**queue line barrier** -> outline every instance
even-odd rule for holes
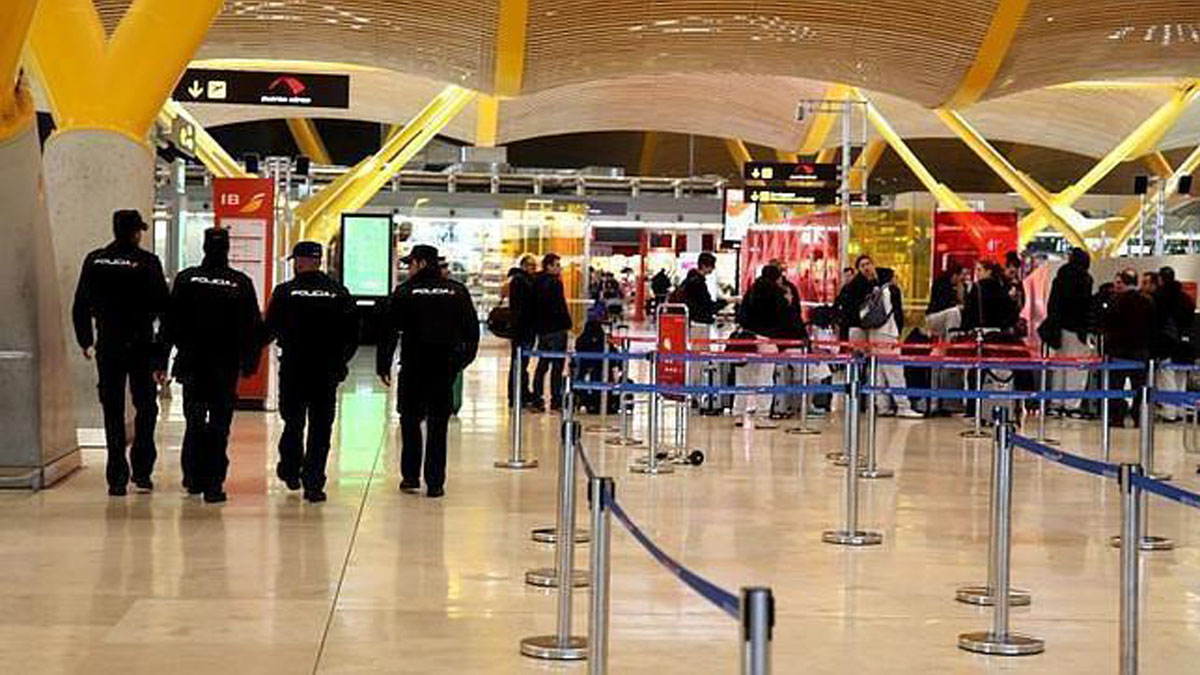
[[[556,557],[557,621],[555,634],[527,638],[521,641],[521,653],[528,657],[553,661],[588,660],[590,675],[605,675],[608,671],[611,571],[611,520],[614,516],[647,553],[683,584],[727,615],[739,621],[741,636],[741,673],[748,675],[768,675],[771,671],[770,648],[774,630],[775,608],[773,592],[768,587],[743,587],[739,597],[685,567],[656,544],[617,501],[614,479],[597,475],[581,443],[581,426],[574,418],[573,404],[574,385],[568,378],[563,411],[562,453],[559,464]],[[575,508],[576,458],[582,465],[587,478],[590,507],[590,561],[586,584],[575,584],[574,555]],[[589,588],[588,635],[572,635],[572,589],[581,585]]]

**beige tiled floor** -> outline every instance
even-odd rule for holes
[[[307,506],[272,480],[277,423],[273,416],[240,412],[235,423],[230,503],[211,508],[181,494],[178,484],[179,401],[173,401],[160,426],[159,491],[115,501],[103,496],[103,453],[87,452],[85,469],[53,489],[36,494],[0,492],[0,671],[18,673],[477,673],[584,672],[584,666],[539,664],[517,655],[520,638],[553,630],[554,597],[522,586],[525,569],[552,564],[551,550],[529,542],[528,530],[552,522],[556,429],[550,416],[528,417],[528,446],[544,463],[536,472],[501,472],[491,462],[507,451],[502,358],[490,351],[468,375],[466,407],[452,429],[449,495],[441,502],[397,493],[395,430],[390,398],[361,370],[343,388],[328,504]],[[863,484],[862,525],[884,532],[884,546],[853,551],[823,544],[819,534],[840,521],[842,474],[823,459],[839,442],[839,423],[822,423],[826,434],[802,439],[777,432],[732,430],[727,421],[703,420],[693,440],[710,451],[707,465],[656,478],[631,475],[626,468],[633,451],[603,447],[595,434],[585,444],[599,470],[617,477],[620,502],[670,554],[725,588],[767,583],[777,594],[776,673],[1091,673],[1116,671],[1117,558],[1106,542],[1119,523],[1117,493],[1113,486],[1018,453],[1015,476],[1013,581],[1035,593],[1033,607],[1014,610],[1014,628],[1046,638],[1046,654],[1014,660],[973,656],[954,648],[957,633],[986,627],[989,614],[951,601],[955,586],[984,580],[989,445],[958,439],[962,421],[880,422],[881,459],[898,477]],[[612,669],[613,673],[735,673],[737,625],[669,577],[618,526],[613,550]],[[1200,513],[1156,501],[1152,528],[1179,541],[1178,550],[1144,557],[1143,673],[1193,673],[1200,658]],[[1176,426],[1159,431],[1160,460],[1188,487],[1200,487]],[[1095,457],[1096,429],[1075,422],[1051,429],[1072,449]],[[1118,459],[1133,449],[1133,431],[1117,432]],[[583,631],[586,592],[577,596],[577,626]]]

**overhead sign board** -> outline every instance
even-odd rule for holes
[[[838,203],[838,191],[831,187],[746,187],[746,202],[753,204],[813,205],[833,205]]]
[[[349,108],[349,75],[204,69],[188,68],[175,88],[173,98],[179,102],[283,106],[309,108]]]
[[[839,180],[840,167],[836,164],[830,163],[804,162],[785,162],[751,161],[743,164],[744,179],[774,182],[807,183],[816,182],[835,181]]]
[[[177,116],[172,121],[171,140],[175,147],[181,152],[191,157],[196,157],[196,129],[190,122],[182,117]]]

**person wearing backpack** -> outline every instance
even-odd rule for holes
[[[899,352],[898,344],[904,325],[902,293],[895,281],[894,271],[889,268],[880,268],[875,272],[878,283],[864,303],[860,312],[862,328],[866,333],[866,341],[872,345],[871,352],[878,357],[896,356]],[[875,406],[882,416],[895,416],[907,419],[919,419],[925,417],[914,409],[908,396],[877,395]],[[906,387],[903,366],[891,364],[879,364],[877,385],[888,387],[901,388]]]

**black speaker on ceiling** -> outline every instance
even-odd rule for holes
[[[295,170],[298,175],[305,176],[310,175],[311,169],[311,159],[307,156],[301,155],[296,158],[295,165]]]
[[[258,174],[260,170],[260,156],[255,153],[248,153],[243,156],[243,160],[246,172],[252,174]]]
[[[1178,184],[1178,193],[1186,195],[1191,193],[1193,178],[1192,174],[1187,174],[1180,177]]]
[[[1134,185],[1134,194],[1139,195],[1147,194],[1149,185],[1149,177],[1145,175],[1135,176]]]

